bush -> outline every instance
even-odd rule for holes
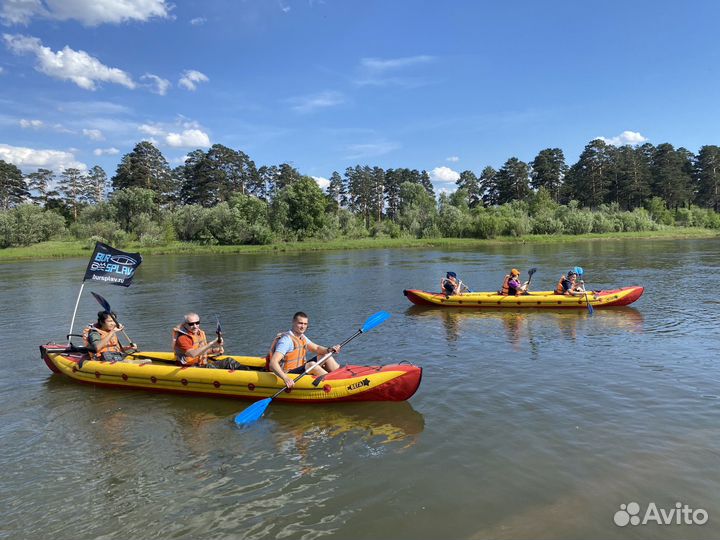
[[[97,241],[113,245],[117,247],[121,247],[129,241],[130,235],[121,229],[117,222],[106,220],[86,224],[76,223],[71,228],[72,233],[78,240],[92,239],[92,246]]]
[[[490,239],[495,237],[500,233],[502,225],[502,220],[498,217],[488,212],[478,212],[473,217],[471,227],[473,237],[483,239]]]
[[[585,210],[569,210],[563,219],[564,228],[567,233],[572,234],[586,234],[592,232],[594,219],[592,212]]]
[[[531,224],[532,228],[531,229],[533,234],[560,234],[563,232],[564,228],[562,221],[554,217],[553,214],[547,211],[542,211],[533,218]]]
[[[208,244],[213,243],[213,235],[208,231],[209,214],[209,210],[199,205],[185,205],[177,208],[171,215],[172,224],[179,240],[184,241],[191,241]]]
[[[12,209],[0,211],[0,247],[25,246],[40,242],[49,240],[60,235],[65,232],[65,221],[63,217],[52,211],[46,211],[37,206],[29,204],[22,204]]]
[[[622,229],[622,224],[614,218],[599,212],[595,212],[593,216],[592,232],[597,233],[603,233],[616,232]]]
[[[528,215],[522,214],[523,215],[508,216],[504,216],[501,232],[502,236],[522,236],[530,233],[532,229],[532,222]]]

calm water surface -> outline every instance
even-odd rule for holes
[[[169,350],[171,329],[187,310],[197,310],[211,328],[215,313],[222,318],[228,352],[263,355],[277,331],[288,328],[291,314],[300,309],[310,313],[309,337],[330,345],[352,334],[374,312],[387,309],[394,317],[348,346],[340,360],[352,363],[414,362],[425,368],[420,390],[409,402],[304,406],[272,403],[264,418],[249,428],[237,429],[231,418],[249,403],[235,400],[174,396],[85,386],[51,373],[39,358],[37,346],[66,334],[87,259],[0,264],[0,341],[3,345],[0,416],[2,495],[1,538],[243,538],[435,539],[440,538],[720,538],[720,301],[719,240],[582,242],[560,246],[529,245],[490,247],[476,251],[386,250],[292,254],[205,256],[147,256],[131,288],[86,284],[75,328],[92,321],[99,307],[88,293],[93,289],[107,298],[132,337],[147,350]],[[496,290],[508,268],[539,267],[533,279],[536,290],[552,288],[562,272],[575,265],[583,266],[591,289],[642,283],[647,293],[631,308],[588,312],[498,312],[413,308],[402,295],[403,288],[436,289],[445,270],[455,270],[473,290]],[[708,512],[707,525],[614,525],[613,514],[630,501],[671,509],[677,501]]]

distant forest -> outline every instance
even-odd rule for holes
[[[161,245],[177,240],[210,244],[265,244],[295,240],[376,237],[461,237],[486,238],[532,234],[576,234],[650,230],[677,225],[720,229],[720,146],[703,146],[697,154],[668,144],[615,147],[597,138],[586,145],[576,164],[567,165],[561,148],[544,148],[529,164],[511,156],[498,171],[488,165],[478,174],[467,169],[460,174],[455,193],[436,196],[428,173],[424,170],[357,165],[332,174],[324,192],[314,180],[287,164],[258,167],[246,153],[218,144],[191,152],[183,165],[172,169],[158,148],[144,140],[122,158],[111,180],[99,165],[85,171],[70,167],[57,174],[42,168],[25,176],[15,165],[0,160],[0,247],[27,245],[54,238],[101,240],[121,246],[134,240],[146,245]]]

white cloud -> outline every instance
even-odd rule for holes
[[[108,148],[96,148],[92,153],[96,156],[111,155],[115,155],[119,154],[119,149],[112,147]]]
[[[0,75],[2,75],[4,71],[4,69],[1,65],[0,67]]]
[[[328,187],[330,182],[329,179],[322,177],[314,176],[310,176],[313,178],[320,188],[325,189]]]
[[[141,80],[148,80],[151,82],[148,83],[151,92],[164,96],[171,85],[170,81],[153,74],[147,73],[141,77]]]
[[[44,126],[44,124],[41,120],[33,119],[34,120],[21,119],[19,122],[20,126],[25,129],[29,128],[38,129]]]
[[[420,55],[416,56],[396,58],[392,59],[366,58],[361,58],[361,66],[368,69],[379,72],[404,68],[410,66],[427,63],[434,60],[434,56],[424,55]]]
[[[178,133],[168,133],[165,137],[165,141],[169,146],[177,148],[196,147],[210,147],[210,140],[208,135],[204,132],[198,129],[188,129]]]
[[[438,182],[450,183],[454,183],[460,178],[460,174],[450,168],[445,166],[441,166],[433,169],[430,173],[431,180]]]
[[[164,0],[24,0],[4,0],[0,10],[0,19],[7,24],[28,24],[32,18],[37,17],[58,20],[77,20],[88,26],[93,26],[105,23],[120,23],[131,20],[146,21],[154,17],[165,18],[169,16],[170,7]]]
[[[209,78],[204,74],[196,70],[187,70],[183,72],[178,84],[182,87],[188,89],[186,90],[195,91],[198,83],[204,82],[208,82]]]
[[[346,146],[349,153],[346,157],[348,159],[355,159],[375,157],[387,154],[401,147],[397,143],[386,141],[379,141],[381,142],[373,143],[353,144]]]
[[[190,20],[190,24],[194,26],[197,26],[202,25],[208,21],[205,17],[197,17]]]
[[[305,113],[311,112],[318,109],[336,106],[345,103],[345,98],[341,93],[333,91],[326,91],[318,94],[307,96],[291,98],[288,101],[296,112]]]
[[[428,83],[420,78],[406,75],[410,68],[435,61],[435,57],[427,55],[420,55],[416,56],[385,59],[375,58],[362,58],[360,61],[359,76],[355,81],[356,84],[381,86],[392,85],[410,87],[414,87],[423,85]]]
[[[446,161],[452,162],[454,163],[459,162],[460,158],[457,156],[451,156],[447,158],[446,157]]]
[[[91,140],[97,141],[101,141],[105,139],[105,138],[101,130],[97,129],[85,129],[85,127],[82,131],[83,135],[87,137]]]
[[[141,124],[138,128],[141,133],[151,136],[155,137],[156,136],[164,136],[165,130],[161,126],[152,124]]]
[[[595,138],[603,141],[608,144],[615,146],[632,145],[637,145],[646,142],[648,139],[640,134],[641,133],[626,130],[619,135],[614,137],[608,138],[601,136]]]
[[[31,53],[35,55],[37,59],[36,69],[49,76],[63,80],[70,80],[82,88],[89,90],[95,90],[97,82],[108,82],[122,85],[131,89],[135,88],[135,84],[127,73],[119,69],[106,66],[97,59],[82,51],[75,51],[66,46],[62,51],[54,52],[48,47],[43,47],[40,39],[28,36],[4,34],[3,37],[8,48],[17,54]]]
[[[84,170],[88,168],[84,163],[77,161],[73,153],[64,151],[44,149],[37,149],[0,144],[0,159],[13,164],[25,171],[28,171],[39,168],[47,168],[56,171],[72,167]]]

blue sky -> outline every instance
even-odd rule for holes
[[[720,73],[720,40],[716,39],[719,2],[613,1],[440,2],[319,0],[124,0],[0,0],[0,157],[30,172],[40,167],[101,166],[112,177],[122,156],[143,139],[154,141],[173,167],[191,150],[219,143],[246,152],[258,166],[288,162],[319,181],[356,164],[390,168],[405,167],[428,170],[438,190],[453,190],[457,173],[469,169],[479,174],[486,165],[498,168],[511,156],[530,162],[542,148],[560,147],[572,164],[589,141],[600,136],[615,144],[667,142],[697,152],[703,144],[720,144],[718,96]]]

